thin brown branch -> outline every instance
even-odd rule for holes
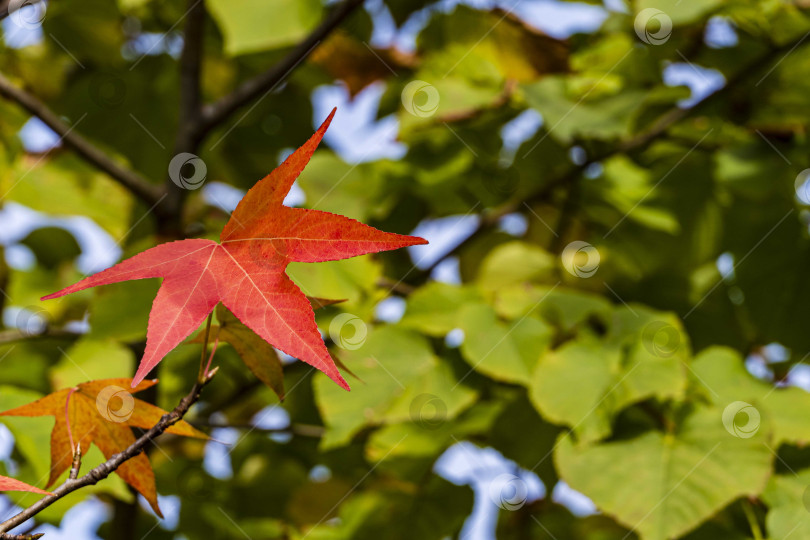
[[[203,118],[200,126],[201,134],[206,134],[212,129],[225,121],[237,110],[257,98],[268,93],[277,87],[292,70],[308,57],[315,48],[356,9],[362,4],[364,0],[342,0],[328,15],[307,37],[298,44],[280,61],[267,71],[245,82],[229,94],[203,108]]]
[[[74,127],[66,123],[33,95],[11,83],[4,75],[0,73],[0,95],[6,99],[15,102],[31,114],[38,118],[60,136],[60,140],[91,164],[104,172],[150,206],[154,205],[163,197],[163,191],[160,187],[150,183],[137,173],[122,166],[113,160],[105,153],[75,131]]]
[[[26,509],[0,524],[0,533],[4,533],[22,524],[67,495],[81,488],[96,484],[106,478],[127,461],[141,453],[147,445],[184,417],[194,403],[198,402],[202,389],[211,381],[217,370],[213,370],[207,379],[202,383],[196,382],[189,393],[185,396],[173,410],[162,417],[157,424],[146,432],[124,451],[113,455],[110,459],[96,467],[80,478],[73,480],[69,479],[63,484],[53,491],[53,495],[46,496]]]
[[[0,540],[36,540],[43,537],[45,533],[27,534],[12,534],[0,533]]]
[[[379,287],[387,289],[391,292],[398,294],[400,296],[409,296],[415,289],[415,288],[405,283],[400,282],[396,282],[386,277],[380,277],[375,284]]]

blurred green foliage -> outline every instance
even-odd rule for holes
[[[507,494],[477,493],[498,512],[498,538],[544,539],[801,538],[810,537],[810,394],[797,386],[810,348],[807,313],[810,306],[810,189],[802,172],[810,166],[810,15],[807,1],[737,0],[620,0],[597,30],[560,40],[544,35],[508,11],[466,8],[434,9],[414,0],[385,0],[373,9],[388,10],[395,25],[423,18],[411,53],[368,45],[373,27],[370,12],[358,9],[279,85],[216,128],[197,150],[213,180],[245,190],[276,166],[284,151],[301,144],[313,131],[312,91],[324,84],[344,84],[353,95],[372,83],[385,86],[378,116],[397,118],[404,157],[353,164],[324,144],[298,181],[308,205],[356,218],[392,232],[408,233],[426,219],[475,215],[475,232],[445,256],[458,264],[460,284],[435,281],[418,250],[315,265],[291,264],[289,274],[309,296],[347,300],[317,311],[317,319],[337,359],[354,374],[351,394],[299,362],[284,365],[285,402],[256,379],[225,342],[215,357],[221,371],[189,418],[194,423],[237,429],[236,443],[228,449],[233,475],[217,478],[202,466],[204,443],[166,438],[150,451],[160,494],[180,497],[177,529],[160,528],[117,477],[67,497],[36,518],[56,524],[70,507],[96,496],[113,510],[98,534],[105,538],[440,539],[457,536],[473,507],[473,491],[436,476],[433,466],[446,449],[463,440],[495,449],[542,480],[549,495],[560,480],[591,499],[600,513],[584,517],[547,498],[513,501]],[[90,141],[156,184],[164,183],[179,119],[178,45],[186,4],[145,0],[52,0],[47,4],[40,43],[22,48],[1,47],[0,73],[36,95]],[[66,230],[47,226],[23,239],[36,260],[30,268],[1,268],[8,326],[44,323],[44,332],[3,330],[0,348],[0,409],[10,408],[81,380],[130,375],[142,347],[156,282],[124,283],[41,304],[37,298],[76,280],[78,245]],[[88,217],[120,243],[125,257],[161,241],[148,207],[65,147],[40,156],[26,152],[16,134],[29,117],[11,102],[0,101],[0,190],[3,204],[18,203],[48,214]],[[202,52],[202,99],[213,102],[278,61],[335,9],[316,0],[208,0]],[[13,476],[34,484],[47,473],[49,420],[3,418],[15,438]],[[200,348],[184,344],[161,363],[155,403],[170,410],[193,382]],[[184,200],[183,223],[191,234],[216,238],[227,217],[197,190]],[[687,87],[665,84],[664,73],[674,66],[691,71],[694,82],[723,78],[722,87],[695,102]],[[502,129],[529,110],[541,125],[516,147],[505,145]],[[272,404],[287,411],[289,427],[256,429],[250,421]],[[392,323],[374,318],[377,304],[392,295],[404,298],[404,316]],[[734,30],[735,40],[718,45],[705,37],[718,22]],[[90,331],[80,336],[64,326],[87,315]],[[504,218],[526,223],[526,232],[503,228]],[[163,35],[154,52],[140,39]],[[20,506],[32,503],[31,495],[9,494]],[[85,468],[102,458],[90,453]]]

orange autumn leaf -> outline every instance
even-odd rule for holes
[[[131,446],[136,440],[131,428],[151,429],[167,411],[133,397],[132,393],[140,392],[156,384],[157,380],[143,381],[130,391],[131,378],[120,378],[93,381],[81,384],[75,387],[58,391],[26,405],[2,412],[0,416],[54,416],[56,420],[51,435],[51,468],[48,483],[49,488],[72,465],[75,447],[79,446],[83,456],[89,449],[91,444],[95,444],[107,459]],[[143,452],[119,466],[115,473],[145,497],[156,513],[162,517],[158,504],[154,473],[147,457]],[[183,420],[165,430],[169,433],[196,438],[208,438]]]

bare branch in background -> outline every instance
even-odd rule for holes
[[[269,70],[245,82],[231,93],[212,104],[206,105],[203,109],[202,123],[200,127],[201,133],[205,134],[218,125],[224,122],[237,110],[251,101],[271,91],[297,66],[339,25],[357,8],[362,4],[364,0],[345,0],[330,12],[326,19],[280,61]]]
[[[182,152],[195,145],[192,141],[197,121],[201,113],[201,99],[200,80],[206,10],[202,0],[189,0],[189,5],[184,32],[184,44],[180,60],[180,89],[179,126],[175,144],[175,152]]]
[[[180,60],[180,84],[179,121],[174,146],[174,153],[196,153],[201,137],[199,126],[201,115],[201,91],[200,82],[206,11],[203,0],[189,0],[184,33],[183,49]],[[166,199],[161,202],[162,211],[159,218],[159,227],[163,233],[171,236],[182,237],[182,208],[187,192],[167,177],[165,181]]]

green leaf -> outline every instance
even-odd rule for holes
[[[159,280],[147,279],[118,284],[113,284],[96,289],[89,313],[90,335],[95,338],[111,338],[123,341],[137,341],[145,338],[149,315],[155,295],[160,285]],[[126,309],[121,308],[126,305]]]
[[[383,487],[378,490],[368,490],[354,493],[339,507],[339,520],[316,525],[305,534],[312,540],[376,540],[380,538],[395,540],[408,540],[414,538],[437,540],[458,535],[465,519],[472,509],[473,497],[472,491],[467,486],[456,486],[436,476],[432,476],[421,486],[411,485]]]
[[[756,409],[763,425],[772,429],[774,448],[785,441],[803,446],[810,443],[810,425],[807,420],[810,415],[810,394],[802,389],[794,387],[776,387],[756,379],[746,370],[744,360],[737,351],[723,347],[712,347],[700,353],[692,363],[692,372],[694,383],[703,389],[704,395],[716,405],[723,408],[732,407],[740,403],[751,405]],[[746,418],[734,419],[747,424]]]
[[[138,54],[131,65],[97,69],[74,70],[58,101],[54,106],[58,112],[76,121],[81,117],[80,132],[116,160],[123,158],[127,167],[138,171],[147,181],[157,184],[163,182],[167,176],[167,164],[175,156],[170,148],[178,123],[178,108],[174,102],[162,98],[175,92],[179,84],[179,72],[176,68],[176,61],[168,54]],[[78,178],[78,183],[95,196],[91,201],[78,200],[76,206],[67,207],[64,202],[58,212],[65,212],[66,207],[75,212],[90,205],[122,204],[115,197],[118,191],[123,192],[127,203],[131,205],[135,200],[125,188],[87,164],[74,153],[69,153],[71,160],[82,164],[82,170],[93,171]],[[114,208],[101,208],[99,212],[105,212],[124,222],[124,229],[113,237],[121,242],[135,224],[148,228],[149,220],[140,221],[150,207],[138,205],[131,213],[114,215]],[[184,8],[166,5],[164,9],[178,8],[175,21],[183,18]],[[153,53],[166,46],[166,42],[154,42]],[[171,41],[173,32],[169,32],[166,40]],[[90,182],[91,178],[98,183],[98,188]],[[115,27],[126,26],[118,22]],[[161,24],[162,31],[169,30]]]
[[[50,457],[49,452],[43,450],[50,447],[50,436],[53,426],[53,420],[46,418],[3,417],[2,423],[7,426],[15,437],[15,446],[33,468],[35,473],[46,479],[50,472]],[[10,386],[1,386],[0,391],[0,412],[21,406],[41,398],[43,394]]]
[[[385,4],[390,12],[397,26],[401,26],[413,12],[425,6],[423,0],[388,0]]]
[[[38,343],[14,343],[6,345],[0,348],[0,381],[6,384],[46,393],[51,389],[47,370],[54,364],[61,353],[54,347],[55,343],[43,340]],[[65,346],[69,345],[70,341],[57,341]]]
[[[320,210],[341,214],[364,222],[382,209],[379,200],[384,193],[379,164],[369,165],[365,164],[353,165],[347,163],[333,153],[320,151],[315,154],[297,180],[308,200]],[[339,182],[341,189],[334,189]]]
[[[47,13],[43,21],[43,27],[46,34],[53,42],[54,50],[65,53],[69,59],[78,63],[82,58],[86,62],[94,62],[101,65],[113,65],[121,62],[120,51],[124,41],[124,34],[120,23],[121,15],[114,0],[68,0],[57,5],[48,6]]]
[[[507,404],[500,412],[488,434],[487,443],[503,454],[506,458],[514,461],[520,466],[537,474],[547,487],[557,484],[558,476],[553,464],[552,451],[562,429],[542,419],[523,391],[517,398]]]
[[[589,184],[587,188],[593,188],[595,198],[611,205],[616,210],[609,215],[598,208],[596,200],[588,210],[596,221],[603,221],[609,229],[620,219],[626,218],[652,229],[675,235],[680,231],[680,226],[675,216],[669,210],[654,206],[655,200],[661,198],[657,189],[658,178],[654,179],[648,170],[637,165],[630,159],[622,154],[604,161],[604,181],[597,184]]]
[[[635,5],[636,12],[646,9],[653,8],[664,12],[670,18],[674,24],[679,25],[693,22],[717,9],[724,4],[723,0],[706,0],[699,2],[683,2],[676,0],[639,0]]]
[[[558,286],[518,286],[504,287],[498,290],[495,300],[495,307],[499,314],[510,319],[518,318],[535,311],[545,320],[557,326],[566,331],[571,331],[592,319],[607,325],[612,314],[612,305],[608,300],[599,295]]]
[[[133,203],[126,190],[103,175],[90,168],[73,155],[60,155],[32,166],[21,161],[14,171],[14,179],[25,178],[20,182],[13,182],[7,186],[6,196],[9,200],[14,201],[39,211],[55,215],[74,214],[83,215],[93,220],[116,239],[122,239],[130,227],[129,218]]]
[[[463,305],[473,301],[480,300],[480,296],[473,288],[456,286],[439,282],[431,282],[415,291],[408,297],[406,311],[400,323],[402,327],[414,329],[428,335],[441,337],[459,326],[459,314]]]
[[[538,361],[550,345],[553,337],[552,328],[538,319],[528,316],[510,323],[499,322],[494,310],[486,304],[469,304],[460,309],[460,327],[464,332],[465,338],[461,348],[462,354],[472,368],[496,380],[524,384],[529,384]]]
[[[480,74],[489,71],[490,66],[504,79],[523,81],[532,80],[545,73],[566,71],[568,61],[568,47],[562,42],[536,30],[533,26],[524,23],[517,17],[505,17],[497,10],[483,11],[461,4],[449,13],[435,15],[418,37],[420,50],[432,52],[434,56],[445,58],[452,61],[444,77],[449,76],[457,72],[474,74],[476,66]],[[473,76],[469,82],[476,82]]]
[[[319,21],[322,11],[322,3],[318,0],[209,0],[206,4],[224,35],[225,51],[231,56],[262,51],[294,44],[304,37]]]
[[[34,254],[39,262],[45,267],[50,269],[57,268],[61,262],[72,262],[82,252],[74,236],[65,229],[58,227],[45,227],[34,230],[19,242],[28,247]]]
[[[643,540],[664,540],[678,537],[692,529],[738,497],[759,495],[765,487],[770,471],[772,456],[762,433],[746,439],[733,436],[721,425],[722,408],[699,408],[685,418],[674,433],[649,432],[633,439],[589,446],[585,444],[576,446],[570,434],[562,437],[555,453],[555,460],[561,476],[570,486],[592,499],[598,508],[637,532]]]
[[[547,280],[552,279],[556,268],[556,258],[541,248],[524,242],[514,241],[499,246],[492,250],[482,262],[477,281],[485,290],[496,290],[508,285],[520,284],[525,282]]]
[[[74,269],[66,266],[61,268],[57,271],[48,269],[41,265],[37,265],[26,271],[11,271],[9,278],[9,283],[6,289],[6,300],[9,305],[23,307],[29,311],[39,313],[49,321],[56,321],[69,312],[70,306],[68,302],[53,303],[40,301],[40,298],[54,289],[54,283],[60,283],[62,278],[67,282],[83,276]]]
[[[95,340],[91,338],[83,338],[67,349],[58,364],[51,369],[51,381],[54,389],[68,388],[75,385],[93,380],[113,378],[131,377],[135,366],[135,358],[133,352],[125,346],[112,340]]]
[[[375,303],[384,296],[385,290],[377,287],[377,283],[382,274],[379,263],[367,256],[343,260],[326,262],[321,264],[291,263],[287,268],[287,273],[307,296],[334,299],[347,299],[346,303],[341,305],[342,308],[364,319],[371,317]]]
[[[502,408],[500,404],[484,403],[474,407],[453,420],[446,419],[446,406],[437,395],[427,394],[420,400],[411,402],[420,407],[413,407],[412,421],[407,423],[390,424],[379,429],[371,436],[366,447],[366,457],[373,462],[391,461],[400,458],[421,458],[427,460],[429,466],[442,451],[456,442],[471,436],[485,434],[491,429]]]
[[[621,371],[621,357],[618,350],[604,348],[595,338],[583,338],[578,341],[569,343],[544,355],[536,369],[531,387],[531,399],[538,411],[546,418],[555,423],[571,426],[583,440],[597,440],[609,434],[611,430],[612,413],[618,410],[621,392],[617,392],[617,376]]]
[[[587,332],[582,332],[579,337],[544,355],[535,371],[530,390],[531,401],[543,416],[553,422],[570,426],[581,440],[594,441],[605,437],[612,432],[611,424],[616,415],[629,405],[653,397],[662,399],[683,397],[686,381],[684,362],[688,352],[680,326],[673,318],[647,311],[631,312],[629,308],[616,309],[613,319],[614,325],[604,341]]]
[[[772,476],[763,494],[762,498],[770,509],[766,517],[766,526],[770,539],[779,540],[793,538],[805,538],[810,537],[810,511],[807,506],[810,502],[810,495],[807,490],[810,485],[810,468],[787,474],[781,474]]]
[[[363,426],[408,421],[435,397],[441,405],[444,417],[452,419],[472,403],[477,394],[465,385],[457,385],[448,366],[435,357],[425,338],[415,333],[393,326],[370,328],[366,342],[356,350],[344,351],[344,362],[362,382],[353,384],[352,391],[347,393],[319,374],[315,375],[314,386],[317,403],[327,430],[321,444],[324,449],[346,444]]]
[[[528,511],[518,512],[500,512],[496,538],[510,538],[517,530],[523,534],[522,540],[551,540],[555,539],[598,540],[625,540],[636,537],[611,519],[603,515],[594,515],[583,517],[572,514],[571,510],[560,504],[550,501],[544,500],[535,504],[540,507],[536,512],[532,507],[531,521],[525,522],[522,517]]]
[[[572,87],[574,82],[559,76],[548,76],[537,82],[522,86],[527,102],[544,116],[546,125],[553,128],[550,132],[551,136],[561,141],[569,143],[576,137],[600,139],[613,139],[625,137],[630,134],[633,120],[638,113],[645,96],[644,92],[633,90],[625,90],[614,95],[598,99],[584,99],[587,95],[587,91],[577,93]]]

